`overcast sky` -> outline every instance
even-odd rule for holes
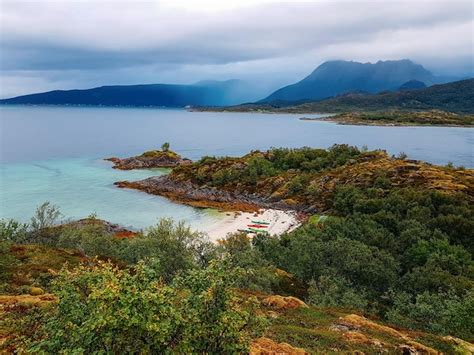
[[[279,2],[263,0],[163,0],[151,1],[73,0],[39,1],[1,0],[0,19],[0,98],[22,94],[55,89],[86,88],[109,84],[162,83],[191,83],[199,80],[239,78],[272,88],[300,80],[325,60],[338,59],[374,62],[378,60],[410,58],[438,75],[473,76],[474,28],[473,2],[469,0],[351,1],[295,1]]]

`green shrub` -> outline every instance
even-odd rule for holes
[[[10,278],[12,273],[12,269],[17,263],[16,258],[10,253],[10,249],[12,245],[11,241],[5,240],[0,240],[0,293],[4,293],[8,292],[9,286],[8,282]]]
[[[166,286],[151,267],[145,262],[140,262],[132,269],[120,269],[109,263],[99,262],[94,266],[82,266],[70,271],[63,270],[54,283],[54,292],[59,298],[59,304],[46,318],[43,326],[35,335],[29,346],[31,352],[48,353],[238,353],[246,351],[253,332],[258,332],[262,320],[255,316],[252,302],[243,303],[236,298],[231,288],[235,279],[234,272],[226,261],[213,261],[206,269],[195,270]]]
[[[241,268],[242,272],[236,282],[237,286],[244,289],[267,292],[271,292],[275,287],[278,281],[275,267],[263,257],[259,250],[252,245],[248,237],[244,234],[237,233],[229,236],[220,244],[219,251],[222,254],[228,255],[229,262],[235,267]]]
[[[307,302],[313,305],[321,307],[340,307],[352,309],[363,310],[367,308],[368,303],[365,292],[361,290],[357,290],[344,279],[340,277],[321,276],[317,281],[311,280],[309,284],[308,295]]]
[[[468,333],[460,324],[469,324],[460,306],[471,307],[465,295],[474,291],[474,264],[472,256],[474,235],[473,215],[474,209],[467,197],[462,195],[448,195],[440,192],[410,188],[375,188],[363,189],[352,186],[345,186],[337,190],[333,200],[333,213],[339,217],[332,217],[319,226],[309,222],[290,234],[270,239],[256,239],[255,244],[261,255],[276,266],[293,274],[304,282],[309,283],[309,302],[317,305],[355,308],[372,311],[400,325],[409,324],[413,327],[424,327],[423,322],[429,322],[431,312],[436,313],[445,306],[451,313],[438,319],[433,315],[434,329],[452,331],[452,335]],[[397,295],[408,298],[411,309],[405,311]],[[432,298],[434,309],[427,308]],[[417,318],[425,308],[427,313],[422,317]],[[393,295],[392,302],[387,296],[389,292]]]
[[[63,229],[57,240],[56,246],[66,248],[77,249],[89,257],[99,256],[130,264],[135,264],[144,259],[153,258],[159,260],[160,270],[160,276],[169,282],[178,272],[200,266],[205,266],[214,255],[215,247],[204,234],[193,231],[183,222],[176,223],[170,219],[162,219],[154,226],[147,229],[146,233],[139,233],[132,239],[120,239],[114,238],[113,234],[109,233],[100,225],[91,225],[80,227],[75,226]]]
[[[394,303],[393,307],[387,312],[387,319],[392,322],[408,328],[419,328],[445,335],[453,335],[471,341],[474,337],[474,319],[472,316],[474,313],[474,292],[471,290],[462,296],[458,296],[452,292],[431,293],[427,292],[420,293],[413,297],[406,293],[396,293],[392,296]]]
[[[12,219],[6,220],[2,219],[0,222],[0,241],[8,241],[16,243],[22,243],[28,239],[28,225],[20,223]]]

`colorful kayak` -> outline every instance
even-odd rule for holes
[[[248,225],[248,227],[259,228],[268,228],[268,226],[267,225],[255,224],[252,224]]]
[[[253,220],[250,222],[257,224],[266,225],[270,225],[270,223],[268,222],[266,222]]]
[[[254,233],[270,234],[267,231],[263,230],[261,230],[253,228],[249,228],[250,231]]]
[[[245,229],[238,229],[238,232],[247,233],[255,233],[251,230]]]

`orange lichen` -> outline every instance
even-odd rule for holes
[[[390,327],[383,325],[379,324],[364,317],[359,315],[354,314],[350,314],[340,318],[339,324],[348,326],[354,328],[361,329],[367,329],[385,334],[403,341],[403,344],[400,345],[401,348],[413,349],[422,353],[427,354],[438,354],[438,351],[413,340],[406,334],[400,331]],[[347,338],[347,334],[354,339],[356,339],[354,335],[357,332],[346,332],[345,335]],[[357,335],[358,339],[362,339],[361,335]]]
[[[291,355],[310,354],[301,348],[294,347],[289,344],[285,343],[278,343],[266,337],[262,337],[254,340],[251,344],[249,353],[252,355]]]
[[[27,307],[27,308],[31,307],[35,307],[37,306],[42,307],[58,301],[57,297],[51,294],[44,294],[39,296],[27,295],[0,295],[0,309],[7,307],[16,306]]]
[[[302,307],[308,307],[304,302],[299,299],[295,297],[290,296],[286,297],[278,295],[274,295],[266,298],[261,301],[262,305],[276,309],[281,310],[290,309],[294,309]]]
[[[135,237],[136,237],[137,234],[135,232],[129,231],[119,231],[114,234],[114,238],[121,239],[131,239]]]

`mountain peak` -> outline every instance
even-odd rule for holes
[[[435,79],[433,75],[421,65],[414,62],[409,59],[403,59],[399,60],[388,60],[384,61],[380,60],[374,63],[363,63],[354,61],[338,60],[327,61],[318,66],[312,73],[299,82],[285,87],[278,90],[262,101],[269,102],[277,100],[294,101],[307,99],[316,100],[335,96],[343,93],[357,90],[372,93],[388,90],[396,90],[403,84],[411,80],[417,80],[429,85],[434,84]]]

